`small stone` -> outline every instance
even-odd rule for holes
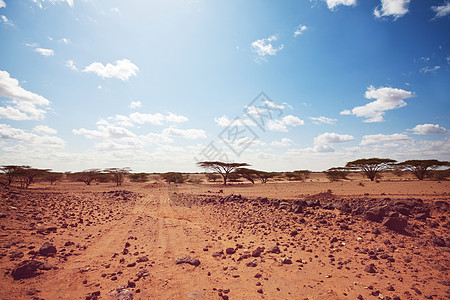
[[[12,270],[11,274],[15,280],[23,279],[33,277],[37,275],[35,272],[43,265],[43,263],[39,261],[31,260],[25,260],[20,263]]]
[[[264,250],[265,249],[261,247],[257,247],[256,249],[252,251],[252,257],[259,257]]]
[[[371,265],[366,265],[366,268],[365,266],[364,271],[368,272],[369,273],[376,273],[375,265],[373,264],[369,264]]]
[[[263,293],[263,292],[262,288],[260,288],[256,291],[261,294]]]
[[[281,252],[278,246],[273,246],[269,248],[268,251],[269,253],[273,253],[278,254]]]
[[[227,254],[231,254],[230,255],[235,253],[237,251],[233,248],[227,248],[226,251]]]
[[[200,262],[198,259],[187,256],[183,256],[176,259],[175,263],[178,264],[187,263],[191,265],[197,266],[201,263]]]

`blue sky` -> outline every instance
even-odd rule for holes
[[[256,169],[271,171],[306,169],[317,171],[344,165],[347,161],[367,157],[387,157],[398,160],[432,158],[450,161],[449,117],[450,94],[450,1],[382,0],[222,1],[190,0],[150,1],[75,0],[0,0],[0,164],[24,164],[61,171],[77,171],[89,168],[130,167],[136,172],[197,171],[196,160],[224,160],[250,163]]]

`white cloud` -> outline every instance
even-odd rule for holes
[[[0,21],[7,25],[12,26],[14,26],[14,23],[7,18],[6,16],[2,15],[0,15]]]
[[[282,122],[286,125],[295,127],[297,126],[304,125],[304,121],[295,116],[291,115],[290,115],[283,117]]]
[[[433,66],[435,67],[425,67],[420,70],[420,72],[425,74],[429,72],[433,72],[438,70],[442,67],[438,66]]]
[[[411,0],[381,0],[381,10],[379,6],[374,9],[374,15],[378,18],[393,16],[395,20],[396,19],[400,17],[403,17],[407,12],[408,14],[408,8],[410,1]]]
[[[36,52],[42,55],[43,56],[50,57],[48,56],[53,56],[55,54],[53,49],[37,48],[35,48],[35,52]]]
[[[285,147],[293,145],[294,143],[291,139],[287,138],[282,138],[281,141],[274,141],[270,144],[273,146],[280,147]]]
[[[129,108],[133,109],[140,108],[142,105],[143,104],[139,101],[132,101],[129,106]]]
[[[78,70],[76,66],[75,65],[73,60],[67,60],[66,62],[66,66],[72,70]]]
[[[57,133],[57,130],[54,129],[49,127],[46,125],[38,125],[33,128],[33,131],[37,133],[46,135],[55,134]]]
[[[214,121],[221,127],[226,127],[233,123],[233,125],[242,126],[256,126],[256,124],[252,121],[249,119],[242,119],[242,118],[231,120],[225,115],[222,115],[224,116],[218,118],[214,118]]]
[[[295,32],[294,33],[294,37],[296,37],[303,34],[303,32],[307,30],[308,28],[307,26],[303,25],[299,24],[301,25],[298,25]]]
[[[126,128],[114,125],[104,120],[100,120],[97,124],[97,130],[90,130],[82,128],[80,129],[73,129],[73,133],[77,135],[83,135],[89,139],[105,139],[103,140],[111,139],[115,139],[132,138],[137,136]]]
[[[349,142],[354,140],[354,137],[350,135],[341,134],[333,133],[326,132],[314,138],[314,146],[313,151],[316,152],[331,152],[335,151],[333,147],[332,146],[333,144]]]
[[[395,133],[397,134],[387,135],[381,134],[371,135],[367,135],[363,136],[360,145],[364,146],[368,145],[384,143],[389,143],[401,141],[405,141],[410,139],[407,135],[403,134],[401,134]]]
[[[6,2],[5,4],[4,0],[0,0],[0,8],[2,8],[6,7]]]
[[[179,129],[171,127],[163,130],[163,135],[170,136],[179,137],[187,139],[195,139],[206,138],[206,134],[204,130],[198,129]]]
[[[63,38],[58,41],[62,42],[66,44],[70,43],[70,42],[67,38]]]
[[[310,121],[311,119],[313,123],[317,125],[323,124],[334,125],[337,121],[337,119],[328,118],[323,116],[318,116],[320,117],[309,117]],[[348,111],[343,111],[346,112],[342,114],[349,114],[350,114],[350,111],[346,110]]]
[[[82,72],[93,72],[99,76],[103,78],[110,78],[114,77],[124,81],[130,79],[128,78],[132,76],[136,76],[136,72],[140,69],[128,59],[124,59],[120,60],[116,60],[115,65],[108,63],[106,66],[99,62],[95,62],[86,67]]]
[[[422,135],[429,134],[439,134],[448,132],[449,131],[445,128],[437,124],[422,124],[414,127],[412,130],[414,134]]]
[[[74,5],[74,0],[31,0],[35,3],[41,8],[43,7],[42,3],[49,3],[54,4],[62,2],[66,2],[69,6],[73,7]]]
[[[356,0],[326,0],[328,8],[331,10],[332,10],[337,6],[341,5],[348,6],[355,6],[356,4]]]
[[[129,117],[122,115],[116,115],[113,117],[108,117],[108,120],[112,120],[119,125],[125,127],[134,127],[134,124]]]
[[[265,60],[266,55],[274,56],[279,51],[283,49],[284,45],[282,44],[278,47],[274,47],[271,43],[277,40],[277,37],[273,35],[268,38],[264,39],[257,40],[255,41],[251,44],[253,52],[255,52],[259,57],[259,59]]]
[[[276,119],[270,119],[267,121],[266,128],[271,131],[287,132],[287,126],[291,126],[294,127],[302,125],[304,125],[304,121],[295,116],[291,115],[287,115],[280,120]]]
[[[444,17],[450,15],[450,2],[448,2],[440,6],[433,6],[431,7],[434,12],[436,13],[435,18]]]
[[[19,86],[18,80],[14,78],[11,78],[8,72],[0,70],[0,97],[11,99],[6,107],[0,107],[0,118],[5,118],[15,120],[35,120],[42,119],[45,114],[45,110],[36,107],[41,106],[47,107],[50,103],[50,101],[41,96],[26,90]]]
[[[46,147],[63,148],[65,144],[64,140],[57,137],[53,136],[44,135],[42,136],[27,132],[25,130],[14,128],[9,125],[5,124],[0,124],[0,138],[2,139],[13,140],[26,143],[31,145],[35,147]]]
[[[413,93],[405,90],[387,87],[381,87],[376,89],[371,85],[365,93],[365,98],[370,99],[377,99],[363,106],[358,106],[351,110],[344,110],[339,114],[346,115],[350,115],[352,114],[358,117],[362,117],[366,118],[363,122],[383,122],[384,118],[383,117],[386,111],[395,109],[400,108],[408,104],[403,100],[405,99],[413,97]]]
[[[283,121],[279,120],[271,120],[273,119],[269,120],[268,121],[266,126],[268,130],[273,131],[286,132],[288,131],[286,125]]]
[[[181,115],[177,115],[170,112],[166,115],[160,114],[162,113],[150,114],[145,114],[137,112],[130,114],[130,119],[134,122],[140,124],[149,123],[155,125],[163,125],[163,122],[179,123],[188,121],[187,117]]]
[[[118,13],[119,12],[120,12],[119,8],[113,7],[115,8],[111,8],[110,11]]]

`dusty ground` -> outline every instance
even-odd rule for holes
[[[27,190],[1,188],[0,193],[0,246],[0,299],[113,299],[133,295],[134,299],[425,299],[450,299],[450,234],[449,182],[415,181],[398,181],[374,183],[367,181],[327,182],[313,178],[311,182],[285,182],[262,184],[241,184],[225,187],[217,184],[181,185],[155,183],[135,184],[127,183],[118,188],[111,184],[87,186],[80,183],[61,182],[55,186],[37,185]],[[406,229],[397,231],[367,217],[368,210],[383,207],[383,217],[407,219]],[[28,259],[48,264],[22,276],[18,275],[17,265]],[[43,255],[38,251],[46,241],[57,247],[55,254]],[[186,255],[193,259],[187,263],[176,264],[176,260]]]

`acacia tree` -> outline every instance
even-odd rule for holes
[[[89,169],[84,171],[76,173],[70,176],[76,177],[74,178],[78,181],[84,182],[87,185],[91,185],[91,182],[98,179],[98,178],[101,173],[99,169]]]
[[[51,170],[49,169],[40,169],[32,168],[29,166],[22,166],[17,169],[16,174],[17,180],[19,181],[22,188],[28,188],[32,183],[36,181],[36,178],[42,176],[46,174]]]
[[[217,161],[205,161],[201,162],[198,162],[197,165],[202,168],[208,169],[214,171],[218,173],[222,176],[224,185],[226,185],[229,174],[238,168],[243,167],[250,166],[249,164],[245,163],[229,163]]]
[[[276,173],[272,172],[258,171],[256,171],[256,175],[257,175],[261,182],[262,184],[267,183],[267,180],[271,178],[275,177]]]
[[[221,176],[217,174],[213,173],[206,173],[206,176],[209,181],[216,182]]]
[[[258,171],[252,169],[244,168],[239,168],[235,170],[235,172],[252,183],[253,184],[255,183],[254,179],[257,177],[257,173]]]
[[[334,167],[329,169],[325,172],[325,173],[327,177],[330,181],[337,181],[343,179],[344,181],[344,179],[348,180],[347,175],[348,177],[349,171],[347,168],[338,168]]]
[[[184,183],[188,177],[178,172],[168,172],[160,175],[160,177],[168,183],[170,184],[171,182],[176,183]]]
[[[7,180],[7,185],[9,186],[15,180],[18,175],[18,172],[23,168],[30,168],[29,166],[25,166],[9,165],[5,165],[7,166],[2,166],[0,169],[6,176]]]
[[[49,181],[52,186],[55,182],[56,182],[63,177],[63,173],[52,172],[48,172],[43,176],[44,180]]]
[[[126,168],[108,168],[103,171],[112,175],[117,186],[121,186],[125,178],[125,176],[132,170],[128,167],[124,167]]]
[[[360,159],[350,162],[346,163],[346,168],[363,171],[361,172],[373,182],[379,174],[377,173],[387,170],[391,168],[396,161],[391,159],[371,158],[367,159]]]
[[[423,180],[430,172],[431,171],[443,166],[449,166],[449,162],[445,161],[431,160],[408,160],[397,164],[397,166],[401,167],[403,169],[411,171],[419,180]]]

